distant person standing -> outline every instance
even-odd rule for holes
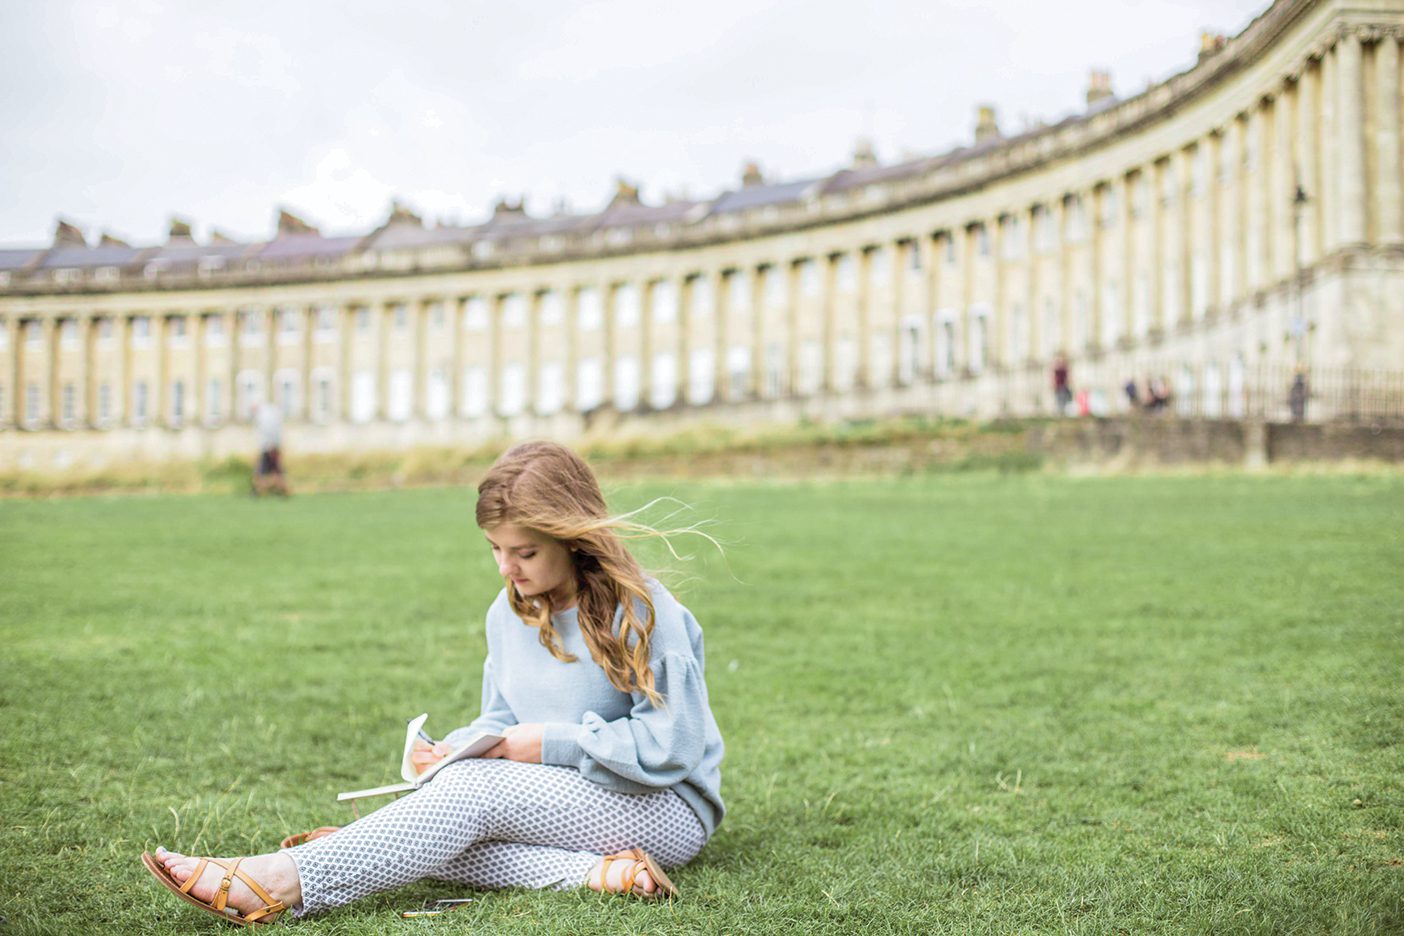
[[[1308,396],[1308,389],[1304,373],[1299,369],[1295,374],[1289,389],[1289,406],[1292,422],[1299,423],[1304,422]]]
[[[1069,382],[1069,365],[1064,355],[1059,355],[1055,360],[1053,370],[1053,386],[1058,415],[1066,415],[1067,408],[1072,399],[1072,394]]]
[[[254,493],[259,497],[271,491],[286,497],[290,494],[282,466],[281,448],[282,414],[280,408],[272,402],[265,401],[256,406],[254,421],[259,447],[259,456],[254,478]]]

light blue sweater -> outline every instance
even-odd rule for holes
[[[540,644],[537,629],[528,626],[512,611],[504,588],[488,611],[486,622],[488,654],[484,664],[481,713],[470,725],[453,731],[445,740],[453,744],[480,730],[498,730],[517,723],[543,723],[542,760],[545,764],[574,767],[590,780],[614,791],[636,794],[671,788],[694,809],[710,838],[725,813],[719,790],[723,742],[710,709],[704,675],[703,632],[694,617],[659,582],[648,580],[657,616],[652,634],[650,665],[664,704],[655,708],[641,692],[625,693],[615,688],[589,654],[574,607],[552,617],[565,649],[578,658],[574,663],[559,662]],[[617,635],[623,607],[616,609],[614,626]]]

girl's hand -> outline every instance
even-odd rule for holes
[[[527,763],[541,763],[541,754],[543,727],[540,723],[511,725],[503,730],[504,739],[482,756],[486,758],[502,758]]]
[[[416,739],[413,745],[410,759],[416,774],[421,774],[443,758],[451,751],[451,747],[442,741],[431,746],[421,739]]]

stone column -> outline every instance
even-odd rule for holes
[[[341,326],[339,353],[339,371],[338,384],[339,410],[336,421],[343,423],[350,423],[352,417],[353,363],[353,347],[356,333],[355,320],[357,305],[353,303],[344,303],[338,314]]]
[[[301,334],[302,342],[302,362],[300,380],[302,388],[303,404],[301,416],[304,423],[311,424],[315,422],[315,412],[317,404],[315,389],[313,382],[315,335],[319,328],[320,322],[319,306],[313,304],[303,305],[300,312],[303,318]]]
[[[889,365],[889,385],[894,388],[902,386],[901,375],[902,351],[904,339],[904,321],[906,314],[905,286],[907,274],[906,256],[907,246],[913,242],[905,238],[888,243],[885,248],[891,256],[889,268],[890,280],[890,293],[892,300],[892,316],[889,339],[891,350]]]
[[[1119,176],[1120,193],[1118,226],[1120,246],[1119,278],[1121,282],[1116,297],[1121,307],[1117,309],[1103,309],[1102,316],[1118,316],[1118,343],[1126,343],[1135,333],[1138,292],[1136,279],[1139,259],[1136,234],[1137,218],[1133,210],[1136,188],[1142,179],[1146,181],[1147,201],[1151,197],[1149,180],[1146,176],[1147,166],[1137,170],[1136,181],[1133,185],[1131,174]],[[1112,345],[1106,342],[1103,334],[1099,331],[1099,342],[1105,350],[1112,350]]]
[[[571,286],[561,292],[562,315],[564,319],[563,338],[561,406],[563,412],[571,412],[575,410],[577,401],[578,365],[579,350],[578,343],[579,286]]]
[[[656,292],[658,280],[644,279],[639,287],[639,319],[640,341],[639,382],[639,405],[646,410],[653,408],[653,386],[655,378],[654,358],[656,342],[656,323],[654,319],[656,312]]]
[[[801,288],[800,275],[800,265],[793,261],[785,261],[776,274],[784,277],[786,299],[784,308],[786,341],[785,348],[785,362],[780,391],[780,396],[798,397],[803,383],[801,373],[801,347],[799,309]]]
[[[10,391],[7,398],[0,402],[0,425],[20,426],[23,416],[23,389],[21,379],[21,350],[20,343],[23,339],[18,318],[10,315],[0,320],[0,330],[4,330],[7,339],[6,343],[9,349],[9,362]]]
[[[1225,293],[1220,308],[1221,312],[1228,312],[1243,294],[1244,272],[1246,249],[1243,220],[1245,216],[1244,189],[1242,167],[1243,120],[1236,118],[1230,122],[1224,141],[1228,151],[1227,196],[1221,212],[1221,220],[1223,227],[1223,244],[1227,246],[1232,261],[1228,270],[1224,271],[1223,285]]]
[[[1164,197],[1168,176],[1171,171],[1169,160],[1160,160],[1151,164],[1147,181],[1147,194],[1148,234],[1144,260],[1148,272],[1147,283],[1146,336],[1156,336],[1164,333],[1167,312],[1164,301],[1165,281],[1174,273],[1165,269],[1165,244],[1167,240],[1165,227],[1168,222],[1168,214],[1165,210]],[[1145,336],[1136,336],[1138,341]]]
[[[728,321],[731,310],[730,294],[731,288],[730,274],[726,271],[721,271],[714,277],[714,314],[716,319],[714,335],[715,347],[714,362],[715,380],[713,400],[724,403],[728,398],[728,371],[727,367],[728,335]]]
[[[97,365],[97,336],[96,317],[94,313],[86,313],[79,318],[80,340],[83,363],[83,425],[89,429],[98,429],[98,398],[100,382]],[[0,411],[0,423],[4,423],[4,414]],[[197,370],[202,366],[197,358]]]
[[[1194,235],[1193,180],[1194,168],[1191,148],[1181,148],[1175,153],[1178,213],[1176,222],[1177,226],[1173,243],[1174,274],[1177,278],[1179,299],[1174,322],[1165,322],[1167,331],[1172,325],[1184,327],[1191,321],[1193,298],[1193,253]]]
[[[279,360],[278,349],[279,317],[277,305],[270,305],[265,308],[265,337],[267,350],[265,373],[265,399],[270,402],[277,403],[276,382],[275,376],[278,369]]]
[[[504,353],[503,320],[505,296],[499,292],[490,296],[484,297],[488,313],[488,338],[490,351],[486,368],[488,399],[485,411],[489,416],[500,417],[504,415],[501,408],[502,396],[502,381],[505,371],[502,358]]]
[[[1338,120],[1336,131],[1338,146],[1337,172],[1338,176],[1340,241],[1344,245],[1360,244],[1367,240],[1366,208],[1362,62],[1360,37],[1353,31],[1342,36],[1338,44]]]
[[[1224,201],[1220,171],[1224,143],[1223,132],[1216,130],[1201,143],[1207,146],[1207,160],[1205,170],[1205,185],[1207,242],[1206,247],[1206,309],[1221,309],[1224,271],[1222,267],[1222,239],[1221,217]]]
[[[1010,265],[1005,259],[1008,217],[998,215],[994,218],[993,229],[989,237],[991,254],[990,259],[993,287],[990,318],[987,324],[987,343],[985,369],[999,370],[1007,361],[1007,330],[1009,291],[1006,279],[1010,273]]]
[[[1117,268],[1106,255],[1110,237],[1102,220],[1107,211],[1105,205],[1112,183],[1107,183],[1092,189],[1089,208],[1083,214],[1088,219],[1092,273],[1088,301],[1088,316],[1085,324],[1086,334],[1082,336],[1085,351],[1093,351],[1100,346],[1101,332],[1103,290],[1102,285],[1105,276]]]
[[[615,397],[614,376],[618,342],[617,337],[616,316],[620,283],[609,283],[601,291],[601,296],[603,323],[602,381],[602,390],[601,405],[615,406]]]
[[[822,277],[821,314],[821,390],[826,396],[838,393],[837,372],[837,336],[836,309],[837,267],[841,255],[831,254],[815,260],[821,264],[820,273]]]
[[[957,373],[970,370],[970,337],[973,333],[974,274],[976,249],[976,222],[970,222],[962,228],[959,263],[961,268],[961,304],[956,316],[953,340],[955,347],[953,367]]]
[[[864,390],[870,389],[873,385],[871,311],[872,299],[872,247],[864,247],[855,257],[858,281],[857,297],[858,359],[857,388]]]
[[[923,375],[929,381],[934,380],[938,371],[937,356],[939,326],[936,319],[939,304],[940,286],[937,241],[934,233],[929,232],[917,239],[923,258],[923,284],[924,292],[923,327],[926,331],[927,339],[924,351],[926,365]]]
[[[171,374],[170,351],[170,315],[164,312],[150,313],[152,339],[157,358],[156,377],[149,393],[149,425],[171,427],[172,421],[168,406],[171,396],[169,385]]]
[[[692,328],[694,317],[693,310],[696,275],[683,275],[675,280],[675,288],[677,296],[676,351],[677,365],[675,371],[675,399],[678,405],[685,406],[690,405]]]
[[[1404,206],[1401,202],[1401,157],[1400,116],[1400,68],[1399,39],[1395,34],[1385,33],[1377,43],[1375,62],[1375,129],[1376,174],[1374,203],[1379,211],[1377,229],[1379,243],[1397,245],[1404,241]]]
[[[412,327],[413,345],[412,368],[412,390],[411,413],[413,419],[427,421],[428,416],[427,407],[429,372],[428,330],[430,306],[436,299],[421,299],[408,303],[408,313],[413,315]]]
[[[1031,205],[1021,213],[1026,229],[1023,240],[1025,271],[1025,345],[1021,359],[1010,362],[1017,366],[1029,364],[1038,358],[1038,350],[1042,344],[1042,324],[1039,304],[1040,266],[1037,237],[1037,214]]]
[[[395,329],[395,303],[381,301],[372,306],[375,316],[376,346],[375,351],[375,417],[382,422],[390,422],[390,337]]]
[[[1318,105],[1320,90],[1320,62],[1308,60],[1298,81],[1296,100],[1296,124],[1300,131],[1294,134],[1297,175],[1292,184],[1300,185],[1308,200],[1299,213],[1300,221],[1293,220],[1295,228],[1296,254],[1293,258],[1294,273],[1297,263],[1308,265],[1320,257],[1321,229],[1319,219],[1322,202],[1322,185],[1318,167],[1322,128]]]
[[[1272,261],[1267,282],[1276,284],[1290,278],[1293,272],[1293,247],[1295,236],[1293,229],[1293,197],[1296,183],[1292,171],[1292,153],[1294,134],[1293,118],[1295,111],[1294,100],[1297,90],[1294,84],[1284,84],[1274,99],[1272,107],[1273,134],[1271,159],[1268,164],[1271,170],[1267,193],[1272,235],[1270,256]]]
[[[48,368],[46,376],[48,404],[48,412],[47,427],[58,428],[62,426],[61,398],[62,378],[61,328],[57,319],[50,317],[46,317],[42,320],[44,325],[44,339]]]
[[[767,314],[766,287],[775,267],[768,263],[750,267],[751,286],[752,364],[750,379],[750,394],[753,399],[765,398],[766,380],[768,373],[768,358],[766,344],[766,322]]]

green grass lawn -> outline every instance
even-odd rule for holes
[[[450,917],[405,922],[395,912],[454,889],[422,884],[293,925],[304,933],[1372,933],[1404,931],[1404,477],[1074,478],[1033,475],[938,476],[828,484],[651,484],[613,489],[617,508],[674,493],[717,521],[728,561],[707,554],[665,576],[706,628],[711,700],[726,739],[726,822],[698,860],[675,875],[684,899],[666,906],[584,893],[489,893]],[[190,853],[239,854],[271,849],[285,833],[347,818],[336,791],[395,779],[404,719],[425,709],[442,731],[475,714],[486,608],[499,587],[465,489],[307,496],[276,503],[214,496],[0,502],[0,917],[0,933],[191,933],[224,929],[154,884],[136,858],[158,842]]]

